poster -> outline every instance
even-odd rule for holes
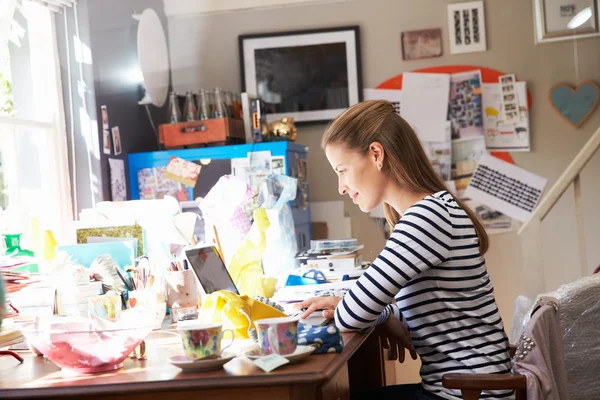
[[[456,191],[457,195],[461,198],[468,185],[472,175],[477,167],[478,161],[482,155],[486,154],[485,140],[484,137],[480,138],[461,140],[452,140],[452,162],[451,179],[455,181]]]
[[[481,73],[480,69],[479,70],[456,74],[452,74],[450,78],[450,93],[448,109],[448,118],[452,123],[452,139],[458,139],[475,138],[484,136],[483,120],[482,84]]]
[[[127,200],[127,194],[125,172],[124,164],[124,160],[119,159],[115,159],[109,158],[109,162],[111,185],[111,195],[112,201],[123,201]]]
[[[519,107],[518,117],[508,121],[503,118],[504,114],[502,111],[504,103],[504,98],[512,99],[511,95],[507,95],[503,93],[501,84],[483,84],[484,128],[486,144],[487,149],[491,151],[502,151],[525,152],[530,151],[530,136],[529,115],[526,82],[518,82],[514,83],[516,98],[515,104]]]
[[[526,170],[492,156],[485,154],[481,158],[464,195],[469,198],[482,203],[489,207],[523,222],[527,221],[542,196],[547,180]]]
[[[138,181],[139,199],[162,199],[166,195],[174,197],[180,201],[189,201],[190,199],[188,188],[181,183],[167,178],[166,175],[166,167],[147,168],[138,171]]]

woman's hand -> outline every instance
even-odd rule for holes
[[[409,351],[412,359],[417,360],[417,354],[413,345],[412,344],[410,332],[405,325],[394,316],[390,315],[387,321],[377,326],[375,332],[379,335],[383,348],[387,349],[391,349],[391,359],[398,359],[400,363],[403,363],[405,359],[405,348]]]
[[[306,309],[306,311],[302,314],[301,319],[305,319],[309,317],[312,313],[318,310],[323,310],[322,314],[324,318],[334,318],[335,309],[342,298],[335,296],[322,296],[320,297],[316,297],[305,300],[299,304],[295,305],[295,309]]]

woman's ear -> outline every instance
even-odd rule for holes
[[[382,145],[378,142],[372,142],[369,148],[369,153],[370,159],[372,159],[376,166],[378,170],[382,170],[384,164],[385,152]]]

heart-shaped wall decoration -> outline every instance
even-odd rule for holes
[[[587,81],[582,83],[575,89],[568,84],[562,83],[557,84],[552,87],[549,93],[549,97],[551,104],[558,113],[567,121],[578,129],[591,115],[595,110],[600,102],[600,88],[594,81]]]

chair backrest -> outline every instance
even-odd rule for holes
[[[560,301],[561,305],[559,312],[559,317],[564,334],[563,339],[565,364],[567,373],[569,395],[571,400],[584,400],[598,398],[600,391],[600,380],[597,366],[600,365],[600,333],[598,329],[600,325],[600,275],[592,275],[562,286],[554,292],[546,295],[554,297]]]

